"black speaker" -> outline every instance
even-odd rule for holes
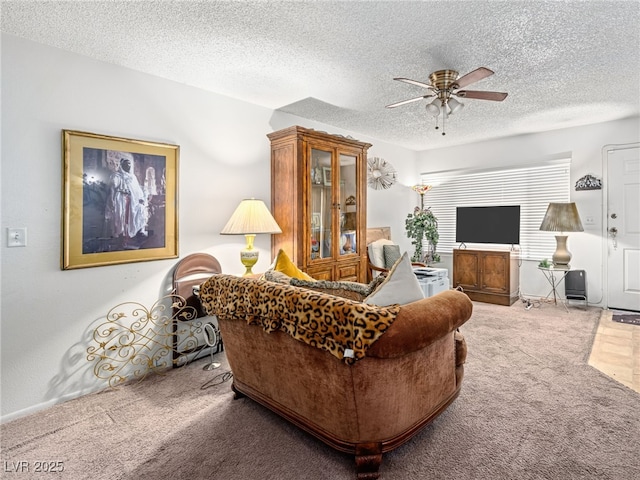
[[[572,300],[587,300],[586,285],[586,272],[583,270],[570,270],[565,277],[565,294],[567,299]]]

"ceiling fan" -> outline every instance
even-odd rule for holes
[[[448,69],[435,71],[429,75],[429,84],[422,82],[402,77],[394,78],[396,80],[426,88],[430,90],[428,94],[387,105],[386,108],[393,108],[432,97],[437,97],[426,105],[427,112],[436,119],[436,129],[439,129],[438,118],[442,112],[442,135],[445,135],[445,120],[448,116],[460,110],[464,105],[454,97],[495,101],[502,101],[507,97],[507,93],[487,91],[461,90],[465,87],[495,73],[486,67],[481,67],[460,77],[457,71]]]

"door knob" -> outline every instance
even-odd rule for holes
[[[613,246],[614,250],[617,250],[617,241],[616,236],[618,232],[618,229],[615,227],[610,227],[608,231],[611,237],[613,242]]]

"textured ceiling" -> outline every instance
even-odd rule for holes
[[[317,2],[126,1],[80,2],[3,0],[1,25],[4,32],[334,126],[417,150],[436,148],[493,138],[602,122],[640,114],[640,1],[619,1],[379,1]],[[496,74],[466,87],[473,90],[490,90],[510,93],[504,102],[464,99],[465,108],[448,119],[445,137],[434,129],[434,120],[425,113],[426,99],[389,110],[385,105],[428,93],[420,87],[392,80],[398,76],[427,82],[430,72],[450,67],[462,75],[481,66],[489,67]]]

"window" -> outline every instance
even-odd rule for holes
[[[520,250],[521,258],[539,260],[550,257],[556,247],[554,232],[541,232],[539,228],[550,202],[568,202],[570,193],[570,158],[523,167],[486,170],[440,172],[436,174],[422,174],[422,182],[434,187],[424,195],[424,205],[431,208],[438,221],[438,229],[440,237],[437,248],[438,253],[451,253],[453,249],[458,246],[455,241],[456,206],[482,206],[521,205],[520,234]],[[483,248],[481,244],[466,245],[470,248]]]

